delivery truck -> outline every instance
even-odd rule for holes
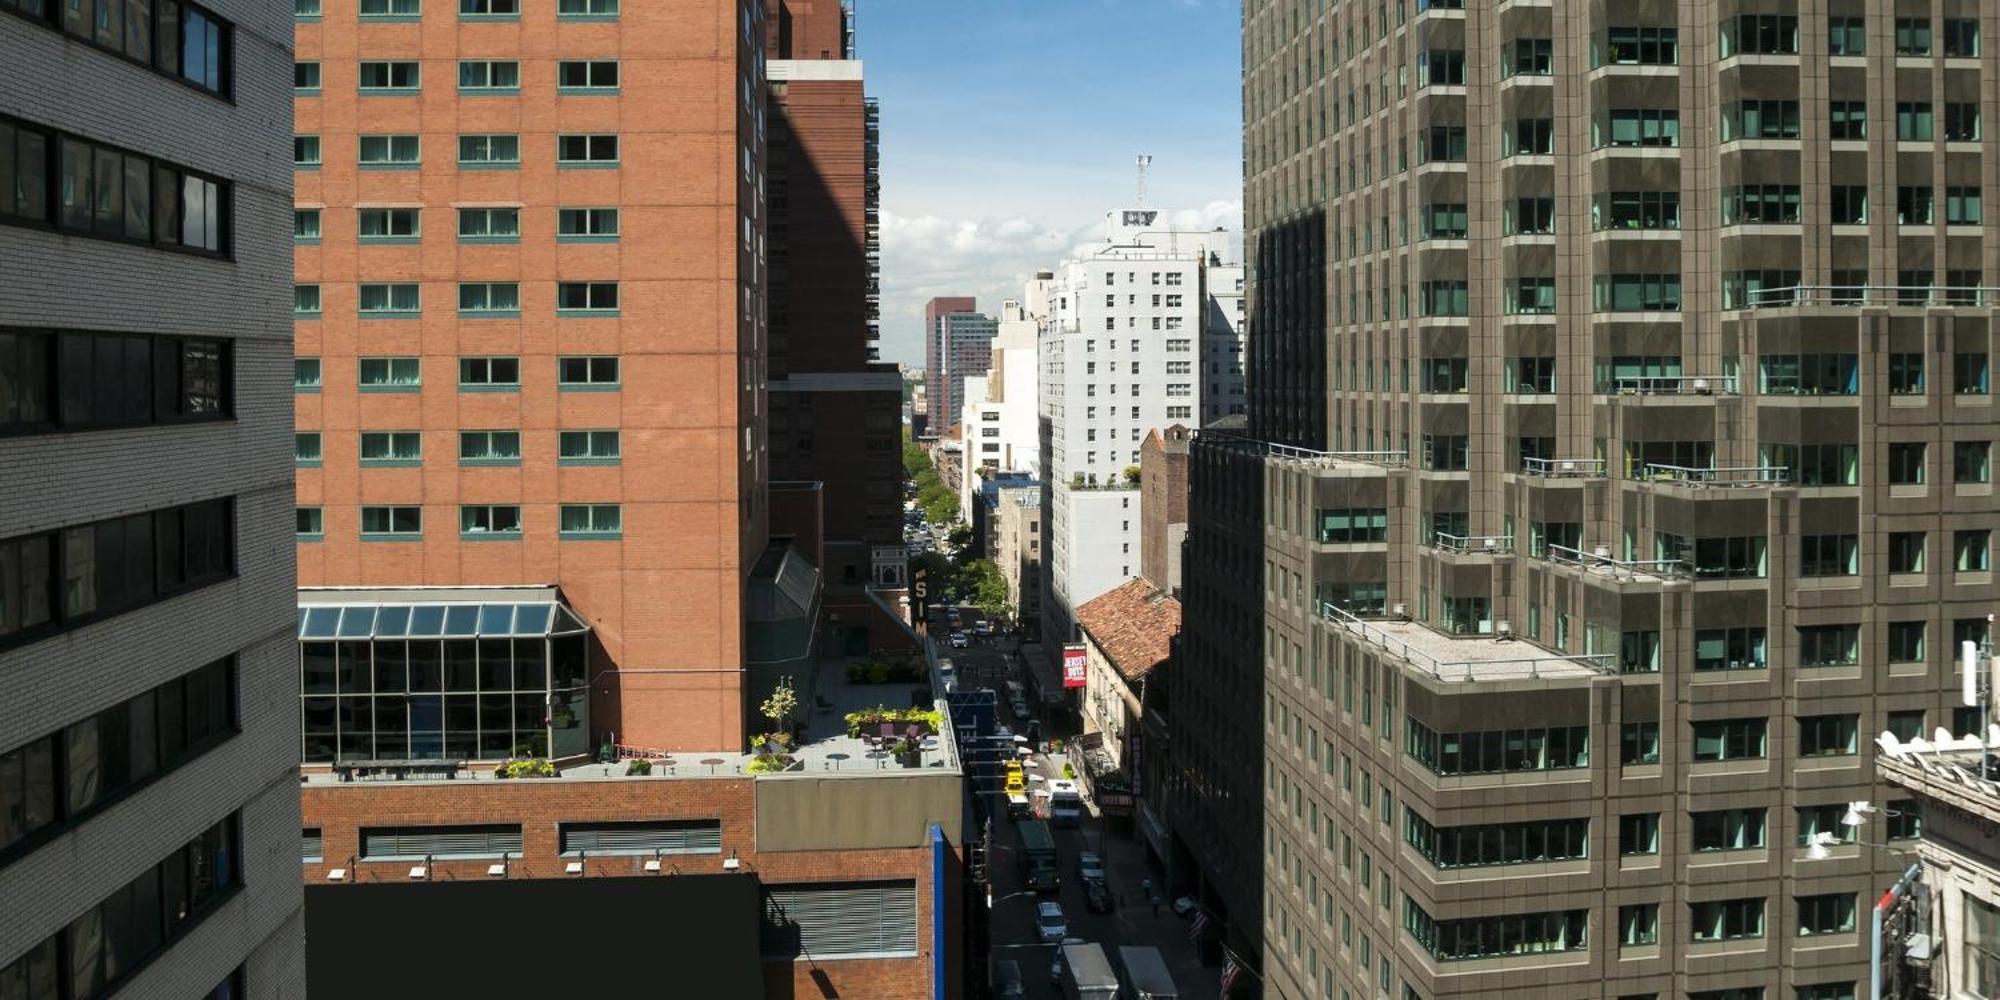
[[[1119,952],[1124,971],[1122,1000],[1176,1000],[1178,993],[1162,955],[1155,946],[1121,946]]]
[[[1060,890],[1060,874],[1057,853],[1053,837],[1046,821],[1030,819],[1018,824],[1021,844],[1020,859],[1022,873],[1026,886],[1037,893],[1053,893]]]

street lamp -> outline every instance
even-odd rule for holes
[[[1912,862],[1894,885],[1879,897],[1871,910],[1871,927],[1870,1000],[1882,1000],[1882,962],[1884,913],[1892,906],[1922,878],[1922,862]],[[1885,844],[1868,844],[1859,839],[1858,828],[1867,823],[1867,816],[1878,811],[1868,800],[1849,801],[1847,810],[1840,819],[1840,823],[1854,833],[1853,845],[1870,849],[1900,853]],[[1820,831],[1808,837],[1804,860],[1821,861],[1832,857],[1831,847],[1842,842],[1832,831]],[[1904,815],[1896,810],[1886,810],[1888,816]]]

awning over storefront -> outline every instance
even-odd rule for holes
[[[554,587],[524,587],[520,588],[343,588],[303,589],[298,592],[298,637],[303,640],[426,638],[547,638],[588,633],[589,627],[559,599]]]

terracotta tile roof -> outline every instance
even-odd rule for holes
[[[1135,578],[1083,604],[1076,613],[1079,624],[1117,670],[1129,681],[1137,681],[1169,657],[1171,639],[1180,629],[1181,609],[1178,601],[1160,591],[1147,581]]]

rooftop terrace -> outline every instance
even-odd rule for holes
[[[1572,656],[1551,652],[1536,644],[1511,636],[1487,635],[1451,635],[1421,623],[1400,619],[1362,619],[1329,603],[1321,605],[1321,616],[1329,623],[1403,661],[1407,669],[1443,682],[1466,682],[1554,678],[1582,678],[1615,672],[1611,655]]]
[[[790,752],[800,767],[788,772],[754,772],[749,769],[757,755],[736,750],[663,752],[644,748],[620,747],[621,758],[647,758],[653,767],[649,776],[627,775],[629,759],[612,764],[588,763],[562,768],[556,779],[497,779],[494,773],[497,761],[466,762],[451,779],[412,767],[414,774],[398,779],[387,768],[380,775],[356,775],[351,783],[356,788],[384,782],[407,784],[455,781],[617,780],[624,781],[759,777],[777,777],[787,774],[878,776],[948,772],[960,769],[960,759],[947,716],[941,731],[922,740],[920,768],[904,768],[887,749],[878,749],[866,739],[847,736],[845,715],[876,707],[900,708],[912,705],[914,693],[925,691],[927,684],[910,682],[875,684],[851,682],[846,674],[851,658],[821,660],[815,667],[817,696],[829,703],[821,707],[801,698],[805,732],[800,744]],[[307,785],[349,785],[331,770],[311,769],[301,772]],[[927,704],[944,716],[944,701],[932,698]]]

